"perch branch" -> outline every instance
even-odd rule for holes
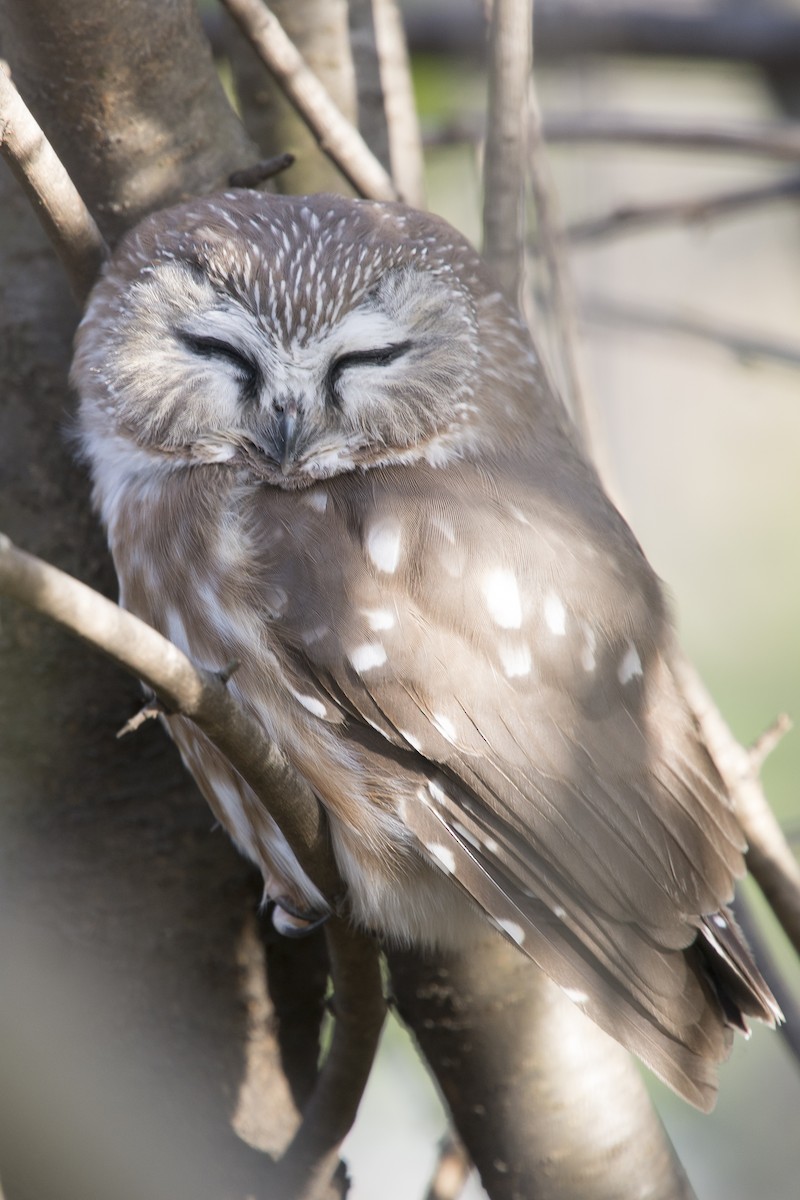
[[[76,299],[82,303],[86,298],[108,254],[103,237],[63,165],[6,73],[5,64],[0,63],[0,150],[23,189],[64,267]]]
[[[630,304],[599,297],[590,297],[581,301],[581,319],[597,323],[625,326],[659,334],[683,336],[716,345],[730,352],[745,363],[761,360],[795,368],[800,367],[800,346],[765,338],[730,329],[707,320],[644,308],[639,304]]]
[[[334,163],[361,196],[382,201],[391,201],[399,198],[391,179],[352,124],[345,118],[316,76],[310,69],[276,18],[260,0],[222,0],[226,7],[286,95],[318,140],[321,149]]]
[[[336,1165],[340,1144],[354,1122],[375,1055],[386,1012],[377,947],[371,939],[355,932],[335,917],[325,927],[331,970],[335,1022],[332,1041],[314,1090],[304,1112],[302,1125],[279,1162],[278,1177],[291,1196],[299,1189],[300,1200],[316,1200]]]
[[[486,144],[484,165],[483,254],[493,268],[504,294],[515,304],[519,304],[524,258],[524,192],[529,93],[532,62],[532,0],[494,0],[491,17],[489,52],[489,89]]]
[[[21,601],[73,632],[147,684],[167,711],[178,712],[192,720],[222,751],[269,810],[308,876],[336,909],[343,888],[320,809],[312,792],[294,773],[257,724],[231,696],[220,673],[196,667],[181,651],[142,621],[72,577],[16,547],[0,533],[0,592]],[[293,1141],[276,1168],[279,1180],[301,1185],[300,1200],[315,1200],[327,1185],[336,1162],[339,1145],[352,1124],[373,1062],[385,1010],[377,949],[372,939],[350,928],[335,914],[326,929],[336,1006],[336,1018],[332,1046]]]
[[[573,223],[566,229],[566,236],[571,243],[584,243],[627,234],[656,226],[679,222],[698,223],[733,214],[744,209],[800,197],[800,176],[794,175],[765,185],[736,189],[695,197],[642,205],[628,204],[620,206],[603,216]]]
[[[738,743],[695,670],[682,653],[673,656],[672,669],[693,712],[717,767],[733,799],[749,845],[747,859],[750,870],[796,950],[800,954],[800,868],[766,799],[750,751]]]
[[[218,673],[196,667],[180,650],[148,625],[76,579],[16,547],[0,533],[0,590],[51,618],[103,652],[151,688],[166,711],[189,717],[210,737],[267,806],[307,874],[334,905],[342,887],[318,803],[310,789],[302,783],[257,724],[234,699]]]

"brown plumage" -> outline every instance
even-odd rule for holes
[[[727,796],[666,666],[671,630],[658,582],[631,533],[576,448],[520,319],[499,295],[476,253],[443,221],[402,208],[323,197],[279,198],[232,191],[151,217],[124,241],[92,299],[79,335],[73,378],[81,394],[81,429],[120,581],[122,601],[207,667],[241,662],[230,686],[314,789],[327,812],[353,918],[395,940],[468,946],[484,915],[555,980],[578,1005],[695,1105],[710,1108],[733,1026],[780,1015],[726,907],[743,868],[743,837]],[[285,929],[325,903],[301,872],[269,816],[223,757],[185,719],[171,718],[170,731],[213,809],[244,852],[259,863]]]

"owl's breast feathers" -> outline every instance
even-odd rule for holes
[[[223,491],[213,536],[203,547],[206,575],[176,585],[172,614],[193,610],[180,630],[155,611],[150,619],[207,665],[242,659],[233,685],[326,805],[356,914],[396,936],[426,936],[424,911],[411,922],[402,902],[403,874],[416,871],[416,889],[426,892],[417,854],[454,882],[593,1018],[693,1103],[708,1109],[716,1092],[715,1065],[729,1052],[730,1026],[752,1014],[773,1024],[777,1010],[725,908],[744,865],[742,832],[665,663],[670,630],[658,584],[631,534],[585,467],[575,503],[564,503],[581,465],[542,454],[535,466],[496,462],[490,472],[464,461],[442,470],[421,466],[345,474],[297,494],[264,486]],[[370,854],[388,886],[371,889],[362,869]],[[185,488],[185,522],[203,504]],[[431,929],[428,940],[447,940],[441,929]],[[437,887],[430,889],[432,912],[440,902]]]

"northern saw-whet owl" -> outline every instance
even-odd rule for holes
[[[574,442],[524,326],[471,246],[443,220],[405,208],[326,196],[280,198],[236,190],[151,215],[124,239],[93,293],[78,336],[72,379],[81,396],[80,431],[120,582],[121,602],[207,668],[239,662],[229,686],[324,805],[352,919],[396,942],[466,949],[488,919],[555,981],[576,1004],[693,1104],[710,1109],[733,1029],[752,1015],[773,1024],[780,1014],[726,907],[743,867],[744,837],[729,800],[666,663],[672,633],[660,585],[629,529]],[[165,722],[210,806],[242,851],[258,864],[285,932],[327,909],[266,811],[228,762],[187,719],[172,715]]]

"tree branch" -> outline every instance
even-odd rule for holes
[[[108,254],[107,246],[95,222],[60,160],[6,73],[5,64],[0,63],[0,150],[21,186],[64,267],[76,299],[81,303],[85,300]]]
[[[592,143],[628,145],[651,149],[709,151],[759,156],[791,162],[800,162],[800,122],[775,122],[761,125],[740,123],[699,121],[688,124],[669,123],[656,118],[593,112],[582,114],[548,114],[543,121],[546,141],[559,144]]]
[[[342,885],[319,805],[312,793],[263,734],[263,730],[232,697],[219,673],[196,667],[181,651],[142,621],[72,577],[15,547],[0,533],[0,591],[37,610],[93,645],[153,689],[162,705],[193,720],[222,751],[276,820],[302,867],[336,911],[341,908]],[[336,1022],[331,1049],[307,1105],[300,1128],[278,1165],[276,1178],[301,1200],[316,1200],[326,1188],[338,1157],[338,1148],[352,1124],[371,1069],[385,1012],[377,949],[372,939],[348,927],[339,915],[333,915],[326,930],[334,992]]]
[[[372,153],[357,130],[343,115],[312,71],[308,67],[276,18],[260,0],[222,0],[226,7],[286,95],[318,140],[320,147],[362,196],[377,200],[397,200],[398,195],[390,177]]]
[[[549,165],[546,145],[542,135],[541,120],[534,83],[531,88],[529,139],[529,166],[533,198],[536,210],[538,239],[547,267],[552,318],[564,382],[566,403],[573,421],[576,438],[584,448],[589,445],[590,437],[585,389],[580,370],[575,294],[566,249],[566,236]]]
[[[730,352],[747,364],[760,360],[795,368],[800,367],[800,346],[730,329],[711,321],[696,317],[687,317],[644,307],[640,304],[626,303],[603,297],[592,296],[581,300],[580,313],[582,320],[598,323],[629,327],[660,334],[683,336],[716,345]]]
[[[483,254],[494,270],[503,291],[515,305],[519,305],[524,259],[524,203],[525,161],[528,132],[528,110],[532,60],[532,0],[494,0],[491,17],[489,49],[489,92],[484,172]]]
[[[409,204],[418,207],[425,206],[424,167],[419,122],[416,109],[402,15],[396,0],[371,0],[374,24],[376,50],[387,126],[391,172],[399,192]]]
[[[796,950],[800,955],[800,868],[766,799],[751,753],[737,741],[709,694],[695,669],[681,652],[673,654],[671,666],[706,741],[708,748],[733,800],[749,846],[747,865]]]
[[[292,1196],[299,1186],[300,1200],[317,1200],[321,1187],[326,1185],[336,1164],[340,1145],[353,1123],[370,1073],[386,1013],[377,948],[372,940],[348,927],[341,919],[333,918],[325,928],[334,991],[332,1001],[335,1022],[332,1042],[312,1095],[304,1111],[302,1126],[280,1160],[279,1177]]]

